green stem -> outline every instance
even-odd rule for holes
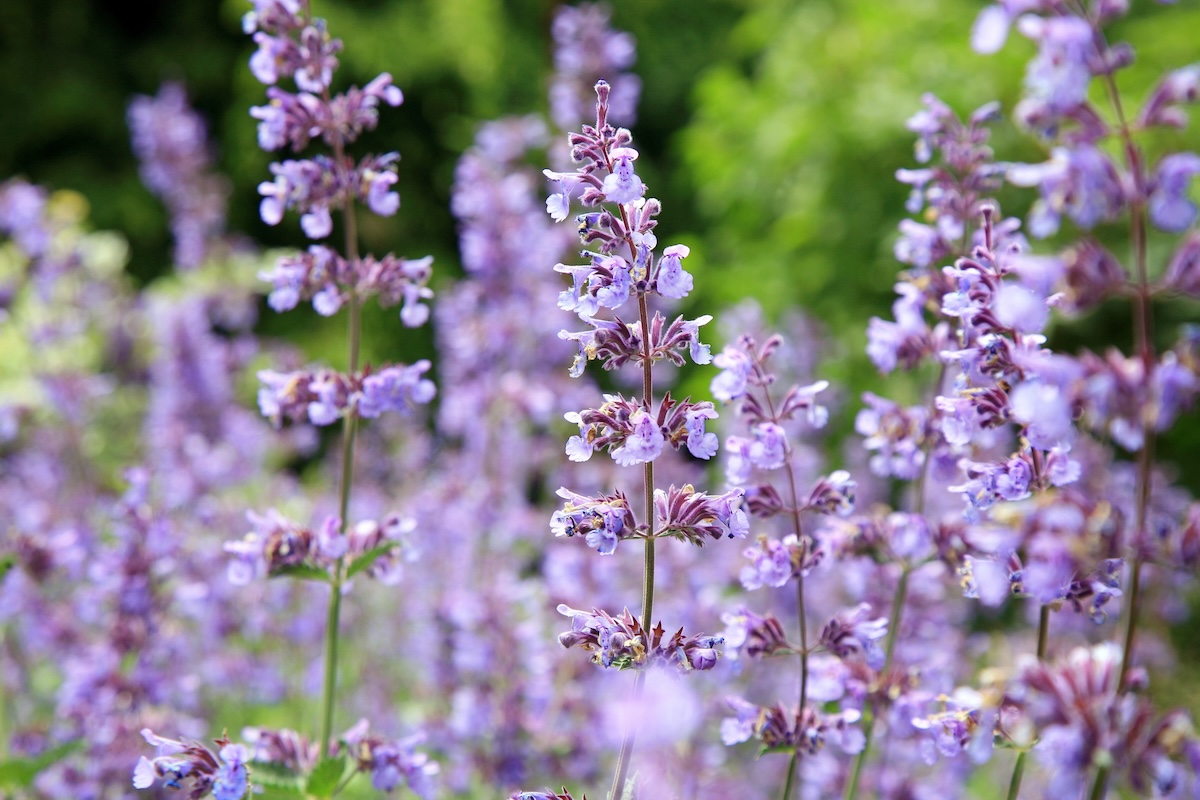
[[[1039,618],[1039,624],[1037,648],[1037,657],[1039,661],[1044,661],[1047,653],[1050,612],[1050,607],[1047,605],[1042,605],[1040,609]]]
[[[1018,755],[1015,764],[1007,796],[1007,800],[1016,800],[1019,796],[1025,765],[1027,755],[1027,751],[1021,751]]]
[[[792,751],[792,754],[788,768],[786,779],[782,796],[782,800],[789,800],[792,794],[794,779],[797,771],[798,759],[798,749]]]
[[[800,515],[801,509],[792,459],[792,453],[789,445],[784,464],[790,495],[790,503],[794,534],[801,549],[801,569],[797,571],[797,611],[800,635],[800,676],[798,713],[802,715],[807,703],[807,693],[809,672],[807,632],[807,621],[803,564],[808,554]],[[770,384],[764,366],[756,360],[754,369],[762,382],[764,399],[772,422],[778,424],[780,419],[768,388]],[[798,750],[794,750],[789,765],[782,800],[789,800],[797,771],[799,756]]]
[[[344,576],[344,562],[340,560],[335,567],[330,589],[325,638],[324,681],[320,742],[321,751],[328,757],[333,753],[332,733],[337,679],[340,614]],[[351,491],[353,480],[353,456],[357,422],[356,409],[349,409],[344,417],[339,511],[340,515],[339,533],[344,536],[348,527]],[[352,291],[348,303],[348,352],[347,367],[349,375],[354,376],[358,372],[362,331],[360,301]],[[344,213],[346,251],[347,259],[353,264],[359,260],[354,202],[348,198]],[[338,162],[342,161],[340,144],[335,149]]]
[[[1108,785],[1109,767],[1101,765],[1098,769],[1096,777],[1089,795],[1090,800],[1102,800],[1107,794]]]
[[[1039,623],[1037,645],[1037,657],[1039,661],[1044,661],[1047,652],[1050,611],[1049,605],[1041,605],[1039,613]],[[1007,796],[1007,800],[1015,800],[1019,797],[1021,785],[1027,757],[1027,750],[1022,750],[1017,757],[1011,778]]]
[[[903,608],[907,598],[908,582],[912,567],[906,563],[902,567],[891,608],[885,653],[885,661],[879,675],[885,679],[892,665],[896,641],[899,637],[899,628],[902,617]],[[864,745],[857,758],[852,776],[845,795],[846,800],[854,800],[864,767],[871,748],[875,723],[878,715],[879,708],[872,708],[872,712],[864,732]]]
[[[647,527],[644,549],[642,605],[641,625],[645,636],[649,637],[653,622],[653,607],[655,583],[654,476],[652,460],[644,463],[644,517]],[[653,393],[652,362],[650,355],[648,303],[645,294],[638,294],[639,313],[642,335],[642,359],[643,383],[642,400],[647,412],[651,413]],[[624,733],[614,773],[613,783],[609,795],[610,800],[622,800],[625,781],[634,747],[636,730],[631,724]],[[640,705],[645,678],[644,671],[637,671],[633,690],[634,706]],[[628,230],[628,222],[622,207],[621,214]],[[630,241],[631,255],[635,252]]]

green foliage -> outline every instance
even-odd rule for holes
[[[312,797],[323,798],[331,797],[345,775],[347,764],[345,757],[341,756],[334,758],[325,758],[320,761],[309,776],[305,788],[306,794]]]
[[[47,768],[57,763],[82,748],[84,743],[80,740],[75,740],[56,746],[36,757],[12,759],[0,761],[0,787],[8,789],[18,789],[31,787],[38,774]]]
[[[250,766],[250,779],[255,786],[266,788],[273,794],[281,794],[289,796],[302,796],[304,792],[304,782],[302,777],[286,766],[279,764],[256,762]]]
[[[283,577],[300,579],[326,583],[330,583],[330,577],[325,570],[308,564],[302,564],[286,565],[272,570],[270,574],[271,578]]]
[[[395,542],[390,542],[378,546],[367,551],[353,561],[350,566],[346,574],[347,579],[351,578],[363,571],[369,568],[381,557],[394,551],[401,546]]]

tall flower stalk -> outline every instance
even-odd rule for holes
[[[373,294],[384,307],[402,303],[401,321],[412,328],[427,320],[431,259],[360,256],[355,205],[362,202],[375,214],[392,215],[398,208],[396,153],[352,159],[345,148],[377,123],[379,104],[398,106],[404,97],[385,72],[362,89],[333,94],[331,87],[341,42],[328,36],[324,21],[310,17],[306,4],[290,0],[257,0],[243,22],[258,46],[250,68],[267,89],[269,104],[253,109],[261,145],[270,152],[287,146],[299,154],[318,138],[331,152],[272,164],[274,180],[260,184],[261,216],[267,224],[279,224],[289,208],[300,212],[302,230],[312,240],[323,240],[334,231],[333,211],[341,211],[344,251],[313,243],[305,253],[283,257],[263,278],[273,283],[269,304],[280,313],[310,299],[317,313],[331,317],[344,306],[348,313],[346,370],[315,368],[290,373],[260,372],[259,410],[278,426],[285,420],[327,427],[341,419],[343,431],[337,514],[312,528],[290,521],[274,510],[249,516],[255,530],[225,547],[233,557],[229,578],[243,584],[257,576],[285,576],[329,585],[319,737],[311,743],[293,731],[247,728],[247,746],[220,740],[217,756],[198,743],[165,739],[147,732],[147,739],[159,749],[156,759],[141,759],[133,782],[146,789],[162,777],[172,786],[188,775],[198,793],[210,789],[219,800],[237,800],[248,790],[254,762],[274,765],[265,775],[287,774],[311,796],[332,797],[358,773],[370,773],[374,788],[387,791],[404,784],[421,797],[430,797],[437,766],[413,748],[418,739],[390,740],[369,733],[366,719],[335,738],[341,605],[351,577],[361,574],[393,581],[409,526],[398,514],[351,524],[355,436],[360,421],[389,412],[405,413],[434,397],[434,386],[425,376],[429,362],[373,368],[361,366],[361,304]],[[279,87],[286,78],[295,82],[296,93]]]
[[[640,367],[641,393],[633,399],[610,393],[600,407],[567,414],[567,419],[579,426],[579,434],[570,438],[565,451],[571,461],[587,461],[595,450],[607,450],[618,466],[642,466],[640,509],[621,491],[590,497],[562,488],[558,493],[566,502],[550,523],[557,537],[581,536],[602,555],[612,555],[623,538],[644,540],[641,619],[627,611],[615,616],[599,609],[588,612],[561,605],[558,610],[572,620],[572,630],[559,637],[564,647],[581,646],[602,666],[637,670],[632,691],[635,707],[640,707],[646,669],[657,666],[683,673],[715,666],[720,637],[676,633],[669,638],[661,624],[654,625],[656,540],[668,535],[700,546],[710,539],[746,536],[747,527],[739,490],[713,496],[698,491],[692,486],[655,488],[654,462],[666,448],[686,448],[694,457],[707,460],[717,452],[717,436],[705,430],[706,421],[717,417],[713,403],[654,396],[654,362],[684,363],[683,350],[698,364],[711,363],[710,349],[699,340],[699,328],[712,318],[668,320],[658,309],[651,312],[651,296],[675,300],[689,295],[694,279],[681,265],[689,250],[685,245],[671,245],[655,258],[658,200],[646,197],[646,189],[633,168],[638,155],[628,131],[608,123],[610,87],[603,79],[596,84],[596,122],[569,136],[576,172],[545,171],[555,188],[547,201],[547,210],[556,221],[566,220],[574,197],[589,210],[577,217],[582,241],[597,248],[582,252],[586,265],[558,264],[554,270],[572,276],[572,285],[559,296],[559,307],[576,313],[589,329],[559,334],[579,346],[571,374],[579,377],[589,361],[598,360],[609,370],[631,363]],[[624,796],[635,745],[635,726],[629,724],[623,733],[609,798],[617,800]],[[637,323],[624,323],[618,311],[632,300],[637,303]],[[611,319],[602,318],[603,308],[611,311]]]

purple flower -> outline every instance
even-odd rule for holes
[[[673,245],[666,248],[658,263],[658,269],[656,281],[656,287],[659,294],[669,298],[683,298],[689,294],[693,286],[693,278],[689,273],[682,269],[681,259],[689,255],[691,249],[684,245]]]
[[[795,562],[793,558],[793,547],[785,543],[760,535],[756,547],[750,547],[743,551],[744,556],[753,562],[740,571],[740,581],[747,590],[759,589],[763,586],[780,587],[787,583],[795,572]],[[790,537],[794,544],[795,536]]]
[[[884,665],[884,652],[877,642],[887,635],[888,623],[887,617],[870,618],[871,606],[867,603],[862,603],[852,609],[845,610],[836,615],[822,630],[819,642],[831,652],[844,660],[851,656],[861,657],[872,668],[878,670]]]
[[[630,466],[654,460],[661,453],[665,438],[659,425],[644,409],[637,409],[630,418],[631,431],[622,445],[612,450],[611,454],[615,462],[621,466]]]
[[[613,161],[611,173],[604,178],[601,190],[608,201],[620,204],[627,204],[643,197],[645,188],[640,179],[634,171],[632,162],[638,157],[637,151],[628,147],[619,147],[611,151]]]
[[[1192,177],[1200,173],[1200,156],[1193,153],[1177,153],[1163,158],[1157,169],[1149,199],[1149,212],[1152,222],[1162,230],[1175,233],[1184,231],[1196,220],[1197,206],[1187,197]]]
[[[358,406],[359,415],[366,418],[374,418],[389,411],[408,413],[415,404],[429,403],[437,392],[434,383],[422,376],[432,367],[428,360],[421,360],[410,366],[392,366],[365,378],[362,383],[362,394]]]
[[[728,402],[745,394],[747,390],[747,381],[754,368],[752,359],[742,350],[727,346],[722,352],[713,358],[712,364],[722,370],[712,381],[710,391],[715,398],[724,402]]]
[[[1025,434],[1033,447],[1043,450],[1050,450],[1063,445],[1069,445],[1074,433],[1072,408],[1068,398],[1062,390],[1052,384],[1025,382],[1016,387],[1011,394],[1012,419],[1026,426]]]
[[[693,456],[701,459],[708,460],[718,451],[718,438],[716,434],[705,430],[705,420],[718,418],[715,409],[706,408],[693,408],[687,412],[687,447]]]
[[[1058,147],[1052,151],[1051,160],[1037,165],[1018,164],[1010,165],[1006,174],[1009,181],[1018,186],[1039,186],[1041,197],[1030,211],[1029,231],[1041,239],[1058,231],[1061,214],[1065,214],[1082,228],[1089,229],[1104,221],[1115,218],[1124,205],[1125,199],[1120,179],[1110,158],[1094,145],[1081,143],[1071,148]]]

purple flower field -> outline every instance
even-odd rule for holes
[[[983,5],[960,39],[983,59],[1022,42],[1032,52],[1014,108],[985,97],[958,109],[929,93],[906,120],[914,151],[889,169],[910,194],[894,243],[893,312],[861,319],[875,390],[842,384],[829,333],[800,307],[772,316],[754,299],[697,307],[715,266],[673,226],[639,133],[638,44],[603,4],[560,5],[546,15],[554,48],[545,114],[500,117],[478,127],[447,188],[458,229],[459,267],[445,270],[425,253],[366,253],[367,231],[406,213],[402,153],[368,151],[387,115],[418,114],[401,73],[350,86],[338,69],[355,47],[306,0],[249,0],[242,23],[260,100],[243,121],[273,160],[250,203],[293,244],[271,250],[226,226],[235,184],[217,171],[209,128],[180,80],[128,101],[127,124],[142,183],[165,207],[174,247],[170,273],[142,283],[126,272],[126,240],[92,227],[81,195],[14,176],[0,183],[0,700],[0,798],[494,798],[498,800],[1166,798],[1200,800],[1200,688],[1191,640],[1200,630],[1200,503],[1189,494],[1196,462],[1160,454],[1195,428],[1200,379],[1200,231],[1197,208],[1200,141],[1188,118],[1200,98],[1200,62],[1173,65],[1144,92],[1128,92],[1121,79],[1153,41],[1122,41],[1128,0],[1009,0]],[[1128,320],[1092,347],[1055,332],[1088,318]],[[338,317],[337,343],[305,349],[304,328]],[[279,314],[301,317],[292,339],[267,332]],[[380,362],[378,341],[412,343]]]

